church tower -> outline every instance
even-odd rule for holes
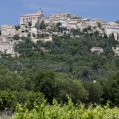
[[[43,11],[40,9],[42,8],[40,8],[37,13],[42,16],[43,16]]]

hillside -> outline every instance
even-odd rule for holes
[[[118,46],[119,42],[115,40],[113,34],[109,38],[100,36],[95,34],[91,35],[86,33],[82,38],[73,38],[69,35],[65,35],[61,36],[53,35],[52,37],[52,41],[48,41],[46,42],[39,40],[35,42],[27,37],[21,37],[21,40],[15,46],[15,51],[20,55],[15,57],[11,57],[11,55],[1,54],[0,63],[1,63],[0,67],[0,109],[3,110],[6,108],[14,110],[18,102],[19,103],[25,104],[25,102],[29,102],[28,108],[32,108],[33,102],[37,102],[41,101],[42,102],[45,98],[50,105],[54,98],[59,102],[63,103],[67,102],[67,94],[71,98],[74,104],[80,101],[86,104],[92,103],[96,103],[104,105],[109,101],[111,106],[119,105],[118,97],[119,98],[118,80],[119,74],[119,58],[114,53],[112,48]]]
[[[34,70],[41,69],[53,69],[57,72],[64,72],[69,74],[75,78],[79,79],[80,80],[86,79],[87,80],[94,80],[107,77],[108,74],[118,72],[118,65],[119,67],[118,61],[118,57],[116,57],[112,49],[114,47],[118,46],[119,42],[114,40],[113,35],[108,38],[104,38],[100,36],[95,36],[85,35],[85,37],[81,38],[71,38],[70,35],[66,35],[62,36],[53,35],[53,41],[46,42],[40,41],[40,40],[35,43],[29,38],[22,37],[22,41],[20,41],[20,43],[15,46],[15,51],[19,53],[20,57],[13,58],[7,57],[4,54],[0,61],[7,66],[8,66],[11,71],[16,71],[21,74],[24,75],[25,71],[31,69],[29,70],[36,69]],[[100,49],[98,52],[97,50],[91,51],[92,48],[102,48],[103,52],[100,53]]]

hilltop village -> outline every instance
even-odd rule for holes
[[[119,40],[119,36],[118,38],[119,32],[119,24],[115,22],[106,22],[103,20],[99,18],[95,18],[91,20],[90,18],[82,18],[78,16],[72,15],[74,14],[64,13],[59,13],[53,14],[47,17],[45,17],[42,10],[40,8],[37,13],[33,14],[29,14],[23,15],[20,17],[20,23],[21,24],[12,26],[4,25],[0,28],[0,52],[3,53],[7,54],[11,54],[12,57],[18,56],[20,55],[16,52],[14,50],[15,45],[18,44],[21,39],[21,37],[28,37],[32,39],[32,41],[37,42],[38,40],[42,40],[44,42],[51,41],[52,43],[52,35],[55,35],[62,36],[65,34],[70,34],[71,37],[76,38],[74,37],[78,38],[83,37],[83,34],[78,34],[81,32],[87,33],[91,35],[93,33],[98,34],[103,37],[107,36],[108,37],[113,34],[115,39],[115,40]],[[92,52],[96,51],[100,54],[102,51],[103,53],[103,48],[94,46],[91,50]],[[115,52],[118,57],[119,53],[119,47],[117,46],[116,48],[112,48],[114,52]]]

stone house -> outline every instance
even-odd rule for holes
[[[27,14],[20,17],[20,25],[21,29],[24,29],[26,27],[35,27],[36,23],[38,23],[38,22],[41,18],[42,16],[43,18],[43,14],[42,10],[39,10],[37,13],[33,14]]]
[[[99,47],[93,47],[90,49],[93,53],[94,52],[98,54],[103,53],[104,52],[103,48]]]
[[[108,37],[113,34],[114,34],[115,40],[119,40],[118,36],[119,34],[119,27],[110,26],[106,26],[108,27],[105,27],[104,32],[105,30],[105,33]]]

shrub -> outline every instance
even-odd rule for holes
[[[70,98],[67,104],[62,105],[57,103],[58,102],[54,100],[53,105],[47,105],[45,101],[42,103],[34,103],[34,108],[30,110],[25,106],[28,104],[22,105],[18,104],[16,108],[16,112],[13,118],[14,119],[109,119],[107,118],[113,119],[117,119],[119,116],[118,111],[119,113],[119,108],[114,108],[112,109],[107,105],[103,107],[99,105],[95,105],[95,108],[93,105],[89,105],[89,107],[87,108],[85,108],[85,105],[81,103],[78,105],[74,106]]]

